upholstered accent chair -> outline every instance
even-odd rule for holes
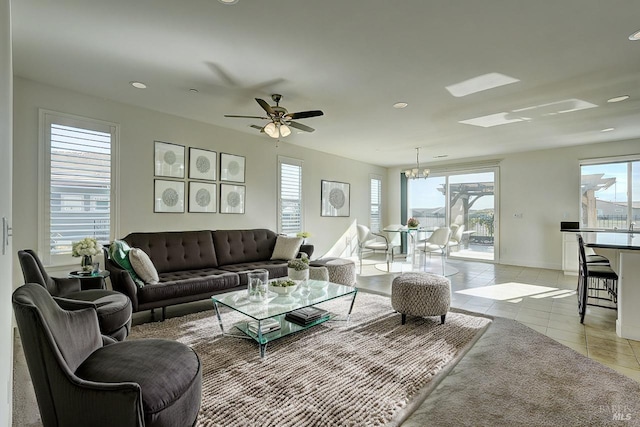
[[[15,290],[12,297],[12,303],[28,367],[38,403],[42,422],[45,427],[86,426],[98,427],[127,426],[163,427],[190,426],[195,424],[201,401],[201,387],[202,377],[200,359],[190,347],[176,341],[159,339],[142,339],[119,342],[101,334],[95,309],[91,308],[69,311],[61,308],[41,285],[28,283]]]
[[[21,266],[25,283],[36,283],[48,291],[55,299],[61,307],[71,310],[83,308],[94,308],[97,312],[101,333],[120,341],[124,340],[129,334],[131,323],[132,309],[131,302],[127,296],[119,292],[101,289],[95,289],[81,290],[81,279],[67,278],[58,278],[49,276],[37,254],[32,250],[18,250],[18,256]]]

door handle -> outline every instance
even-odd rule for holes
[[[12,227],[9,226],[9,222],[7,218],[3,216],[2,221],[2,255],[6,255],[6,249],[8,248],[9,244],[9,239],[12,235]]]

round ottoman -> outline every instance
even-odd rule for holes
[[[355,285],[356,281],[356,271],[355,262],[349,259],[337,258],[323,258],[311,262],[310,265],[314,267],[321,267],[323,266],[327,268],[329,275],[329,282],[340,284],[351,286]]]
[[[450,281],[445,277],[438,275],[427,273],[405,273],[395,278],[392,283],[392,292],[391,301],[393,309],[402,314],[402,324],[406,323],[406,315],[425,317],[430,316],[441,316],[441,321],[444,325],[446,315],[450,308],[451,296]]]
[[[329,281],[329,273],[327,268],[325,267],[318,267],[310,266],[309,269],[309,280]]]

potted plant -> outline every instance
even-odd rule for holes
[[[302,257],[293,259],[288,262],[288,275],[289,279],[293,280],[302,281],[308,280],[309,276],[309,260],[306,255],[302,255]]]
[[[407,222],[407,226],[410,228],[418,228],[419,224],[419,222],[416,218],[412,217],[410,217]]]
[[[102,249],[101,243],[100,245],[95,238],[87,237],[79,241],[72,243],[72,257],[82,257],[81,262],[81,267],[82,271],[91,271],[93,268],[93,264],[92,257],[99,254]]]

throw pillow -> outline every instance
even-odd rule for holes
[[[290,260],[296,258],[304,239],[300,237],[290,237],[278,235],[276,241],[273,253],[270,260]]]
[[[111,259],[122,268],[128,271],[135,284],[140,287],[144,286],[144,282],[139,278],[132,266],[129,260],[128,254],[131,249],[125,241],[121,240],[114,240],[110,245],[109,250],[109,254]]]
[[[129,252],[129,260],[134,270],[137,274],[145,283],[152,284],[158,284],[159,278],[157,271],[154,265],[147,254],[143,250],[136,248],[131,248]]]

